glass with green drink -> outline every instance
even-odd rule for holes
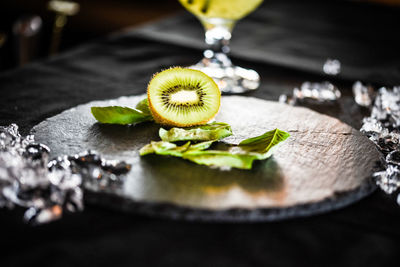
[[[260,77],[256,71],[233,65],[228,55],[230,50],[229,45],[233,29],[237,21],[244,17],[256,9],[264,0],[179,0],[184,7],[198,18],[204,27],[205,31],[205,41],[209,47],[204,52],[204,58],[196,64],[190,67],[204,72],[214,79],[222,92],[231,94],[242,93],[257,89],[260,82]]]

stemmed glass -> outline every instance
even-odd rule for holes
[[[230,50],[229,43],[232,35],[232,31],[237,21],[253,11],[264,1],[262,0],[179,0],[184,7],[198,18],[204,27],[205,31],[205,41],[209,48],[204,51],[204,58],[199,62],[189,68],[197,69],[202,71],[214,79],[223,93],[235,94],[242,93],[257,89],[260,83],[260,78],[257,72],[253,70],[240,67],[233,65],[228,55]]]

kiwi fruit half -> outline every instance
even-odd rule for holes
[[[214,80],[201,71],[184,68],[176,67],[165,70],[154,75],[148,86],[147,92],[149,105],[151,112],[155,121],[160,124],[170,126],[186,127],[204,124],[214,118],[218,111],[220,106],[220,102],[221,94],[219,89]]]

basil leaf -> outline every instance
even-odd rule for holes
[[[146,145],[140,149],[139,154],[142,156],[155,153],[155,151],[152,144],[151,143]]]
[[[215,141],[216,140],[211,140],[213,141],[206,141],[194,144],[191,145],[188,149],[188,151],[195,151],[193,150],[199,151],[208,149]]]
[[[290,135],[289,133],[276,129],[271,131],[267,132],[262,135],[244,140],[236,146],[232,145],[225,150],[189,151],[183,154],[183,158],[190,160],[198,164],[218,166],[221,167],[231,167],[243,169],[251,169],[254,160],[263,160],[269,158],[278,145],[279,144],[287,139]]]
[[[135,108],[140,111],[144,114],[149,115],[151,116],[151,112],[149,107],[148,100],[146,97],[145,99],[141,100],[136,106]]]
[[[169,130],[165,130],[164,128],[160,128],[159,133],[160,138],[164,141],[172,142],[183,141],[204,141],[219,140],[226,137],[232,135],[232,130],[229,124],[223,123],[215,122],[208,124],[185,128],[172,128]]]
[[[161,141],[157,142],[153,141],[151,143],[143,147],[139,152],[141,156],[154,153],[156,154],[163,155],[168,155],[178,157],[182,157],[182,153],[189,149],[190,143],[191,142],[188,142],[181,146],[177,146],[176,144],[168,142]]]
[[[151,153],[181,157],[184,159],[192,161],[198,164],[221,167],[232,167],[242,169],[251,169],[254,160],[263,160],[269,158],[278,145],[289,137],[291,135],[276,128],[275,130],[267,132],[262,135],[244,140],[238,145],[233,145],[225,144],[218,146],[214,149],[207,149],[216,141],[214,140],[200,143],[194,145],[189,142],[180,147],[175,144],[166,141],[154,142],[151,143],[151,149],[147,145],[141,149],[140,155],[145,155]]]
[[[201,151],[195,150],[193,151],[189,151],[183,154],[182,158],[189,160],[201,165],[204,165],[220,167],[232,167],[242,169],[251,169],[254,160],[258,159],[256,155],[248,154],[233,154],[228,151],[213,150],[209,150]]]
[[[278,129],[276,129],[271,131],[267,132],[262,135],[244,140],[239,143],[238,148],[246,152],[251,152],[257,154],[259,158],[257,159],[264,159],[270,157],[278,144],[286,140],[291,134]]]
[[[173,143],[162,141],[152,141],[151,143],[146,145],[140,149],[139,153],[141,156],[154,153],[156,154],[163,155],[171,155],[179,157],[182,157],[183,153],[183,152],[190,151],[201,151],[206,149],[210,147],[214,141],[210,141],[202,142],[195,144],[191,144],[191,142],[188,142],[181,146],[179,146]]]
[[[126,107],[116,106],[109,106],[107,107],[91,107],[91,111],[93,115],[99,123],[116,124],[120,124],[125,125],[130,124],[134,124],[142,122],[154,120],[151,115],[140,110]]]

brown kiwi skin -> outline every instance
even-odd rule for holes
[[[164,126],[165,126],[188,127],[200,125],[204,125],[210,121],[217,115],[219,110],[212,116],[208,119],[203,121],[201,121],[194,123],[185,124],[169,120],[163,117],[155,111],[155,109],[151,101],[149,91],[149,87],[151,82],[156,75],[163,71],[168,70],[169,69],[167,69],[161,71],[154,74],[153,75],[148,84],[147,89],[147,95],[149,107],[154,120],[157,123]],[[171,67],[170,69],[184,69],[181,67]],[[211,79],[215,84],[216,87],[218,88],[217,84]],[[219,103],[220,101],[221,95],[219,95]],[[200,72],[202,71],[194,70]]]

